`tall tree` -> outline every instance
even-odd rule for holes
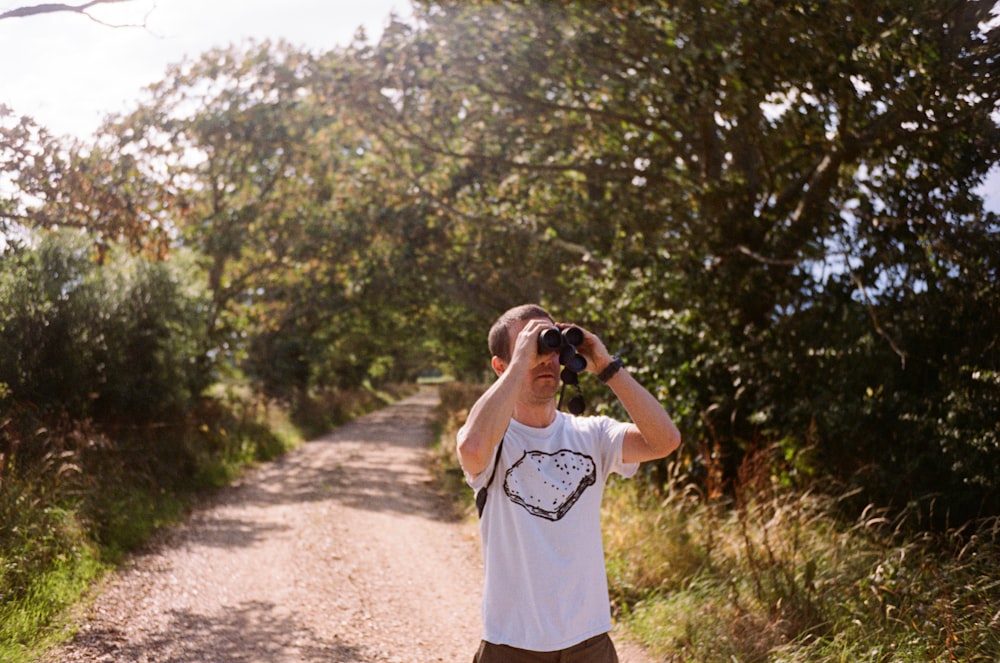
[[[144,106],[109,129],[107,142],[76,152],[47,147],[25,127],[11,129],[4,147],[26,191],[49,203],[36,208],[7,202],[0,210],[43,224],[90,225],[111,237],[168,238],[200,253],[211,292],[215,350],[251,356],[247,364],[274,391],[412,374],[424,362],[449,360],[463,375],[478,374],[483,364],[482,331],[500,309],[534,299],[603,333],[684,423],[692,462],[733,474],[743,454],[753,446],[778,445],[799,471],[823,471],[870,487],[875,499],[900,501],[941,490],[958,513],[1000,512],[998,482],[988,471],[1000,458],[993,414],[1000,403],[997,309],[998,220],[973,191],[998,158],[998,49],[991,1],[909,2],[684,0],[584,3],[524,1],[419,3],[414,22],[391,24],[377,45],[358,44],[317,57],[280,45],[216,51],[173,69]],[[42,173],[74,183],[72,196]]]
[[[151,89],[151,100],[113,129],[132,152],[159,171],[160,180],[176,202],[178,240],[203,256],[214,303],[213,316],[217,349],[241,359],[273,394],[289,395],[317,386],[353,386],[368,378],[385,379],[413,376],[427,357],[421,328],[435,275],[443,272],[430,257],[442,253],[440,234],[419,208],[419,197],[407,193],[410,182],[393,178],[392,154],[374,148],[372,137],[361,128],[350,107],[341,104],[344,73],[352,70],[345,55],[337,50],[327,55],[321,67],[312,56],[280,43],[214,51],[171,70],[166,80]]]
[[[293,281],[307,280],[319,257],[311,236],[323,222],[316,162],[312,153],[315,133],[322,128],[322,111],[306,104],[305,78],[310,68],[310,56],[287,46],[251,45],[245,53],[233,48],[208,52],[195,61],[172,68],[165,80],[149,89],[151,100],[115,127],[127,149],[159,170],[159,179],[170,192],[179,213],[175,218],[179,239],[203,257],[213,302],[212,320],[218,345],[238,347],[248,317],[270,307],[284,309],[280,294]],[[272,310],[271,321],[282,314]]]
[[[1000,453],[989,421],[976,418],[973,393],[996,404],[997,295],[983,285],[996,281],[997,220],[973,191],[997,159],[998,53],[991,2],[747,2],[673,2],[575,3],[421,2],[415,26],[388,30],[370,62],[376,76],[354,100],[398,152],[424,154],[402,164],[457,238],[474,237],[483,258],[472,271],[479,282],[513,284],[529,279],[558,286],[534,292],[593,321],[620,340],[662,394],[677,393],[687,430],[726,457],[731,473],[749,444],[782,438],[792,451],[815,442],[823,463],[845,477],[867,466],[906,468],[882,477],[883,498],[907,499],[920,491],[991,483],[972,466],[990,466]],[[944,352],[956,326],[948,321],[953,310],[961,311],[960,349]],[[962,504],[968,513],[979,487]],[[958,429],[934,422],[965,421]]]

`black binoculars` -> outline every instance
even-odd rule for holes
[[[578,373],[584,370],[587,364],[586,359],[581,355],[577,353],[577,348],[583,341],[583,331],[576,327],[568,327],[561,330],[555,326],[540,331],[538,339],[538,350],[540,354],[555,352],[559,353],[560,364],[567,370],[573,373]]]
[[[561,407],[565,390],[565,385],[579,385],[578,373],[584,370],[587,365],[586,359],[577,352],[577,347],[583,343],[584,335],[580,328],[572,326],[561,329],[554,326],[542,330],[538,337],[538,350],[539,354],[558,352],[560,364],[564,367],[560,377],[564,384],[563,390],[560,396],[559,407]],[[568,402],[568,408],[572,414],[581,414],[586,407],[577,387],[578,394]]]

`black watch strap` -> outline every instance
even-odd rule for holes
[[[614,356],[609,364],[598,374],[598,378],[600,381],[605,383],[613,377],[624,365],[624,363],[620,357]]]

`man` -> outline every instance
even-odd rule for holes
[[[611,619],[600,525],[600,508],[605,482],[612,471],[630,478],[641,462],[665,457],[680,446],[680,433],[662,406],[607,350],[599,337],[583,329],[584,340],[576,349],[587,361],[586,371],[596,374],[615,393],[634,423],[619,422],[607,417],[576,417],[557,410],[555,398],[560,386],[559,353],[539,351],[539,333],[555,325],[550,315],[538,305],[523,305],[504,312],[489,332],[489,346],[497,379],[475,404],[458,435],[458,455],[467,480],[475,491],[487,490],[480,523],[485,567],[485,583],[482,610],[484,636],[474,660],[478,663],[533,661],[617,662],[617,656],[610,638]]]

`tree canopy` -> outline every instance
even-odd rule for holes
[[[686,461],[708,481],[733,477],[747,452],[770,449],[788,481],[815,472],[864,489],[866,498],[897,505],[938,493],[961,518],[1000,511],[995,469],[1000,458],[998,344],[998,220],[975,191],[998,160],[1000,93],[995,3],[975,0],[854,2],[633,0],[608,4],[572,2],[420,2],[411,21],[390,23],[380,41],[314,55],[271,42],[215,51],[175,66],[130,115],[110,119],[94,145],[59,146],[28,122],[7,124],[0,142],[5,170],[20,194],[0,203],[5,220],[36,228],[87,227],[97,246],[122,241],[158,260],[183,249],[197,256],[212,304],[204,308],[205,356],[238,363],[270,393],[284,397],[321,387],[408,378],[435,366],[469,379],[485,376],[487,326],[506,307],[532,300],[597,331],[679,418],[688,441]]]

